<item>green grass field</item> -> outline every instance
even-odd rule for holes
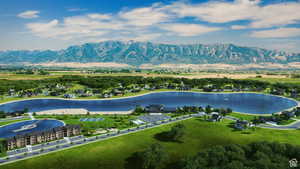
[[[288,125],[293,123],[297,120],[289,119],[291,120],[285,120],[278,123],[280,125]]]
[[[244,114],[236,112],[234,112],[229,115],[230,116],[235,117],[241,119],[241,120],[245,120],[250,121],[254,119],[256,117],[261,116],[263,115],[256,115]]]
[[[80,125],[84,128],[86,127],[92,129],[90,130],[95,130],[101,128],[116,128],[120,129],[129,128],[135,126],[135,124],[131,123],[131,120],[137,118],[133,115],[36,115],[38,116],[34,116],[38,119],[55,119],[64,121],[67,124],[73,124]],[[80,121],[80,118],[102,118],[105,120],[101,121],[89,122],[85,121],[85,122]]]
[[[170,156],[169,162],[174,162],[185,156],[192,155],[200,151],[215,145],[224,145],[233,143],[244,144],[256,141],[275,141],[285,143],[297,144],[300,145],[299,139],[300,135],[300,131],[294,130],[284,131],[258,128],[254,131],[234,131],[232,128],[228,127],[231,121],[224,121],[220,123],[213,123],[194,118],[194,119],[179,122],[185,124],[187,132],[182,143],[174,142],[164,142],[156,140],[154,136],[156,134],[170,129],[171,124],[123,136],[74,148],[22,161],[2,166],[0,168],[7,169],[60,169],[122,169],[126,163],[126,159],[131,156],[131,154],[137,151],[141,151],[151,144],[156,143],[162,144],[168,152]],[[124,168],[133,169],[130,165]]]
[[[248,79],[262,81],[273,83],[287,83],[296,84],[300,84],[300,78],[250,78]]]

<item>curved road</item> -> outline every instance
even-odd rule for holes
[[[296,120],[298,121],[292,123],[288,125],[268,125],[262,124],[258,126],[264,128],[277,129],[300,129],[300,120]]]
[[[290,124],[286,125],[272,125],[260,124],[256,127],[266,128],[273,129],[300,129],[300,121],[299,119],[295,119],[293,120],[297,120],[296,121]],[[231,120],[235,121],[239,120],[238,118],[230,116],[225,116],[225,118]]]

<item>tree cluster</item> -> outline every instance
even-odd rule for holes
[[[133,169],[137,168],[141,169],[154,169],[161,168],[184,169],[285,169],[290,168],[289,161],[293,159],[299,160],[300,156],[300,147],[289,144],[280,143],[274,142],[255,142],[245,145],[234,144],[226,145],[220,145],[209,148],[202,151],[195,155],[183,158],[180,160],[174,162],[176,163],[167,163],[168,155],[165,150],[162,146],[158,144],[154,144],[150,146],[145,150],[141,152],[134,153],[130,160],[127,161],[127,168]],[[300,168],[300,165],[294,169]]]
[[[138,162],[138,164],[137,168],[144,169],[155,169],[162,165],[166,160],[168,157],[168,155],[163,147],[159,144],[152,144],[146,150],[134,154],[134,161],[135,163]]]
[[[263,142],[257,142],[247,145],[241,145],[233,144],[235,145],[218,146],[211,148],[199,153],[195,156],[186,158],[182,160],[180,165],[180,169],[282,169],[289,168],[289,160],[296,158],[300,159],[300,147],[295,146],[288,144],[277,143]]]
[[[164,133],[166,138],[173,141],[181,141],[181,140],[183,137],[185,133],[185,127],[184,125],[179,123],[179,124],[174,125],[171,129],[170,131]]]

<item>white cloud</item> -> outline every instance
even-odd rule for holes
[[[203,24],[199,24],[198,20],[215,23],[225,23],[235,21],[246,20],[250,23],[246,25],[238,23],[230,26],[233,30],[257,28],[266,28],[294,23],[300,20],[300,13],[294,11],[300,11],[299,3],[294,3],[290,2],[286,3],[262,5],[260,0],[236,0],[230,1],[211,1],[204,3],[200,3],[192,4],[182,1],[166,5],[159,3],[144,7],[124,10],[116,13],[90,13],[82,15],[75,15],[70,17],[66,17],[60,20],[55,19],[47,22],[35,22],[27,24],[27,28],[35,35],[46,38],[70,39],[75,40],[78,38],[95,39],[121,39],[127,40],[131,39],[138,40],[150,40],[169,35],[176,37],[183,36],[187,37],[198,36],[210,32],[222,30],[222,27],[211,27]],[[275,29],[265,31],[256,31],[251,34],[252,37],[292,37],[296,31],[289,28],[282,28],[275,31]],[[187,17],[192,17],[193,21],[186,23],[181,22]]]
[[[73,22],[73,24],[70,20],[63,23],[59,23],[58,20],[53,20],[47,23],[31,23],[27,24],[27,28],[31,30],[31,32],[38,36],[46,38],[56,38],[66,40],[70,39],[74,39],[84,37],[91,37],[100,36],[106,33],[108,32],[102,29],[97,29],[93,27],[96,25],[92,25],[92,27],[88,27],[88,25],[84,25],[84,22]],[[68,17],[67,19],[64,20],[68,20]]]
[[[240,25],[233,25],[232,24],[231,29],[236,30],[246,29],[247,27],[248,26]]]
[[[105,14],[91,13],[93,14],[88,14],[88,18],[89,17],[93,19],[106,20],[111,19],[111,15]]]
[[[300,20],[300,11],[300,3],[298,2],[291,2],[271,4],[266,5],[262,6],[260,0],[236,0],[232,2],[216,1],[210,1],[206,3],[193,4],[189,4],[180,2],[174,3],[166,8],[171,11],[175,13],[180,17],[194,17],[200,20],[215,23],[223,23],[242,20],[248,20],[251,22],[249,26],[251,28],[264,28],[276,26],[279,26],[296,23]]]
[[[252,37],[261,38],[282,38],[295,37],[300,36],[300,28],[279,28],[277,29],[266,30],[258,31],[253,31],[251,34]]]
[[[154,5],[148,8],[136,8],[131,10],[123,11],[117,13],[113,15],[104,13],[91,13],[84,15],[80,15],[68,17],[65,17],[62,21],[54,20],[48,22],[40,23],[31,23],[27,24],[27,28],[34,34],[37,36],[45,38],[54,38],[66,40],[73,39],[83,38],[88,39],[108,39],[134,40],[143,41],[154,39],[161,35],[159,31],[154,31],[150,28],[156,26],[160,23],[169,19],[169,15],[165,14],[162,9],[158,4],[154,4]]]
[[[41,12],[34,10],[27,10],[29,11],[25,11],[17,15],[18,17],[28,19],[37,18],[40,16],[38,14]]]
[[[126,38],[126,40],[130,39],[136,41],[147,41],[155,39],[161,36],[161,34],[159,33],[146,33],[142,34],[138,34],[134,37]]]
[[[127,21],[127,23],[132,25],[139,26],[149,26],[163,22],[168,21],[171,17],[171,16],[167,14],[165,10],[158,4],[154,4],[154,5],[150,7],[138,8],[128,11],[121,11],[119,14],[119,16]]]
[[[42,33],[46,32],[51,29],[55,28],[58,24],[58,20],[54,19],[56,20],[53,20],[47,23],[33,23],[27,24],[27,27],[33,31],[37,33]]]
[[[295,3],[288,3],[274,4],[262,7],[261,7],[259,12],[253,17],[253,21],[250,26],[253,28],[265,28],[275,26],[281,26],[296,23],[300,21],[300,10],[300,2],[297,3],[293,2]]]
[[[120,22],[114,19],[110,20],[99,19],[99,17],[92,17],[89,15],[85,15],[83,16],[78,16],[68,17],[64,18],[64,27],[80,27],[88,29],[108,29],[112,30],[121,29],[123,28],[123,24]],[[91,14],[94,16],[96,16],[96,14]]]
[[[195,36],[210,32],[215,31],[221,30],[219,29],[221,28],[213,27],[209,27],[201,25],[195,24],[169,24],[161,26],[162,29],[170,31],[180,36]]]
[[[243,0],[237,0],[233,2],[214,1],[210,1],[206,3],[194,4],[188,4],[179,2],[169,6],[168,8],[172,11],[176,13],[181,17],[189,17],[187,16],[199,18],[197,19],[216,23],[222,23],[234,21],[238,20],[249,19],[253,17],[253,13],[257,12],[259,9],[256,5],[260,2],[256,0],[255,1]]]

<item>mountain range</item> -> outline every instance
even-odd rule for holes
[[[9,51],[0,51],[0,64],[17,64],[28,63],[32,64],[53,62],[57,63],[74,62],[86,63],[95,62],[111,62],[120,63],[137,66],[144,64],[150,64],[154,65],[165,64],[215,64],[219,63],[226,64],[251,64],[272,63],[285,64],[293,62],[300,62],[300,53],[291,53],[280,51],[270,50],[254,47],[244,47],[231,44],[213,44],[209,45],[199,44],[182,45],[164,44],[159,44],[148,42],[142,42],[130,41],[126,42],[120,41],[103,41],[105,42],[93,43],[87,43],[82,45],[72,46],[65,49],[56,51],[52,50],[41,50],[29,51],[25,50]]]

